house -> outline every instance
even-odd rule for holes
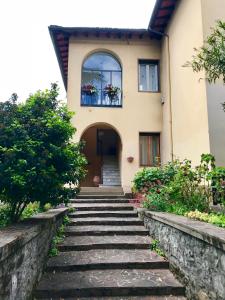
[[[162,163],[175,158],[190,158],[194,165],[198,164],[201,154],[210,152],[216,156],[218,165],[225,165],[225,116],[220,104],[225,99],[225,89],[222,82],[210,85],[204,79],[204,73],[194,74],[192,69],[183,66],[194,54],[193,47],[200,47],[217,19],[225,20],[225,0],[157,0],[147,29],[90,28],[50,26],[49,29],[67,93],[68,109],[77,112],[73,120],[76,130],[75,141],[84,140],[86,144],[84,151],[88,160],[88,175],[82,186],[93,186],[93,177],[100,176],[102,185],[122,185],[124,191],[130,191],[131,185],[134,175],[140,167],[156,165],[160,158]]]

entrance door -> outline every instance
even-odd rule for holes
[[[97,155],[104,156],[117,156],[118,152],[118,137],[117,133],[113,130],[109,129],[98,129],[97,132]]]

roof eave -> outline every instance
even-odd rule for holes
[[[67,80],[63,69],[62,60],[61,60],[59,51],[56,44],[55,38],[53,32],[55,30],[60,28],[56,28],[60,26],[58,26],[52,25],[48,27],[51,38],[53,45],[56,55],[60,70],[64,85],[66,91],[67,89]]]

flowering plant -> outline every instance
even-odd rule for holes
[[[91,84],[87,84],[89,85],[83,85],[82,88],[82,92],[83,92],[87,95],[93,95],[97,94],[97,90],[95,86]]]
[[[108,96],[111,100],[117,97],[118,93],[119,93],[120,89],[119,87],[115,87],[111,84],[109,84],[105,86],[104,90],[104,94]]]

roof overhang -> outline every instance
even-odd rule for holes
[[[139,40],[146,39],[159,39],[162,37],[155,32],[148,29],[127,29],[111,28],[75,27],[64,27],[53,25],[49,26],[49,30],[59,65],[65,88],[67,89],[68,62],[68,57],[69,41],[70,37],[87,38],[99,38],[112,39],[141,39]]]
[[[166,28],[173,13],[176,6],[179,1],[180,0],[156,0],[156,3],[148,26],[149,30],[155,30],[153,31],[164,33]]]

